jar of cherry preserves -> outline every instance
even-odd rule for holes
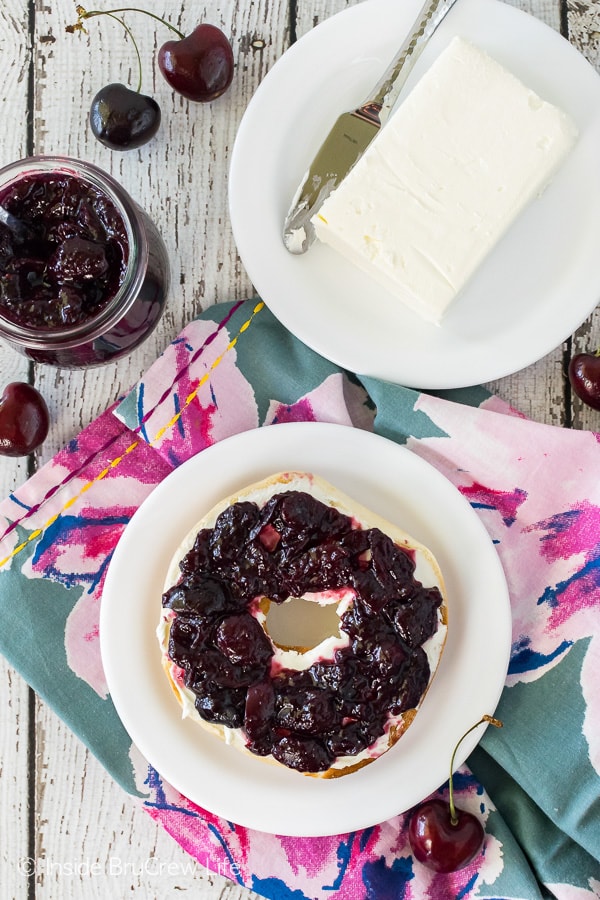
[[[20,353],[37,362],[75,369],[109,362],[126,355],[147,338],[162,316],[169,285],[169,265],[164,243],[152,221],[114,178],[91,163],[60,156],[39,156],[20,160],[0,169],[0,336]]]

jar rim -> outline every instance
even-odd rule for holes
[[[0,168],[0,190],[26,176],[44,172],[56,172],[81,179],[104,193],[115,206],[125,226],[129,252],[124,276],[114,297],[96,315],[77,325],[47,329],[30,327],[13,322],[0,312],[0,333],[16,343],[35,348],[42,348],[50,346],[69,348],[100,337],[123,316],[134,302],[143,281],[149,253],[146,233],[141,220],[139,209],[127,191],[112,175],[93,163],[72,157],[60,155],[35,155],[12,162]]]

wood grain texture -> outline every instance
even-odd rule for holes
[[[18,861],[29,855],[29,810],[30,776],[29,739],[30,713],[33,709],[33,694],[16,672],[0,657],[0,895],[7,898],[27,897],[27,881],[18,869]],[[30,54],[26,5],[20,0],[5,0],[0,11],[0,83],[3,87],[0,93],[0,121],[12,123],[10,127],[4,128],[0,145],[0,166],[26,155],[28,130],[26,118],[29,62]],[[0,489],[2,498],[28,477],[29,460],[0,457]],[[29,379],[29,366],[27,361],[8,351],[0,350],[0,393],[8,382]]]
[[[586,58],[595,69],[600,72],[600,6],[596,0],[566,0],[568,37],[570,41]],[[568,357],[580,352],[593,352],[600,347],[600,307],[597,307],[594,313],[574,334],[569,349]],[[572,419],[572,427],[600,431],[600,413],[589,408],[573,395],[568,398]],[[597,300],[600,304],[600,290]]]
[[[4,86],[0,94],[0,121],[12,123],[10,128],[4,128],[0,148],[0,167],[26,155],[28,130],[26,118],[29,65],[28,17],[25,4],[20,0],[6,0],[0,12],[0,85]],[[0,394],[8,382],[29,379],[29,366],[26,360],[7,350],[0,350]],[[13,487],[26,479],[28,470],[27,460],[2,457],[0,461],[0,489],[2,497],[6,496]],[[19,116],[15,116],[14,110],[23,110]]]
[[[166,7],[173,23],[186,32],[203,20],[220,26],[231,37],[237,67],[231,91],[211,105],[191,104],[174,95],[152,65],[157,49],[169,35],[159,24],[140,14],[127,14],[127,23],[134,29],[143,60],[143,90],[156,97],[162,109],[162,128],[153,143],[125,155],[108,151],[91,138],[86,121],[90,102],[97,89],[113,80],[135,85],[137,76],[134,48],[116,23],[104,17],[89,22],[88,34],[67,35],[64,27],[75,20],[73,0],[35,0],[31,36],[27,0],[4,0],[0,8],[0,114],[12,123],[0,142],[0,165],[31,152],[68,154],[92,161],[114,174],[156,221],[165,238],[172,266],[172,285],[164,318],[150,339],[125,361],[85,372],[35,367],[8,349],[0,349],[0,386],[11,380],[33,380],[47,398],[53,419],[49,438],[33,460],[0,459],[0,488],[3,496],[25,480],[32,467],[51,458],[60,447],[131,386],[187,321],[214,302],[245,297],[254,293],[235,248],[227,211],[227,174],[232,146],[242,114],[262,78],[288,46],[292,35],[300,37],[325,18],[360,0],[297,0],[295,21],[289,21],[287,0],[214,0],[178,5],[145,0],[146,8],[161,15]],[[160,827],[114,784],[95,759],[44,702],[35,700],[19,676],[0,660],[0,899],[130,897],[167,898],[180,891],[207,900],[250,900],[258,895],[196,865]],[[526,370],[490,384],[491,388],[534,420],[600,431],[600,415],[573,399],[564,373],[570,354],[600,345],[600,314],[597,310],[569,341]],[[567,29],[570,41],[600,70],[600,11],[596,0],[557,0],[509,0],[557,30]],[[18,862],[33,857],[35,867],[29,880]],[[29,82],[30,60],[35,77]]]

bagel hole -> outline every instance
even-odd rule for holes
[[[333,635],[339,635],[339,620],[336,603],[322,605],[303,598],[293,597],[283,603],[279,604],[272,602],[267,613],[265,624],[271,638],[278,647],[308,650],[312,649]]]

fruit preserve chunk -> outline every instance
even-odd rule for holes
[[[352,519],[301,491],[283,491],[272,498],[262,507],[247,501],[233,504],[220,514],[213,527],[200,530],[191,549],[180,563],[181,580],[163,594],[163,605],[173,612],[168,651],[171,660],[183,669],[185,685],[195,694],[197,711],[204,720],[244,730],[247,748],[257,755],[271,755],[286,766],[304,772],[326,771],[338,756],[355,756],[384,734],[387,718],[416,707],[430,679],[429,663],[422,644],[437,631],[437,611],[442,601],[438,588],[426,588],[414,578],[415,559],[377,528],[360,529]],[[339,621],[350,642],[335,652],[335,659],[315,662],[307,670],[271,669],[273,650],[261,627],[250,614],[258,596],[278,603],[305,593],[332,590],[349,586],[356,596]]]
[[[0,314],[17,325],[32,329],[52,330],[75,326],[94,318],[116,295],[124,278],[129,256],[128,238],[124,221],[113,202],[99,189],[79,177],[64,173],[36,173],[23,176],[0,192],[0,202],[24,227],[16,230],[0,223]]]

